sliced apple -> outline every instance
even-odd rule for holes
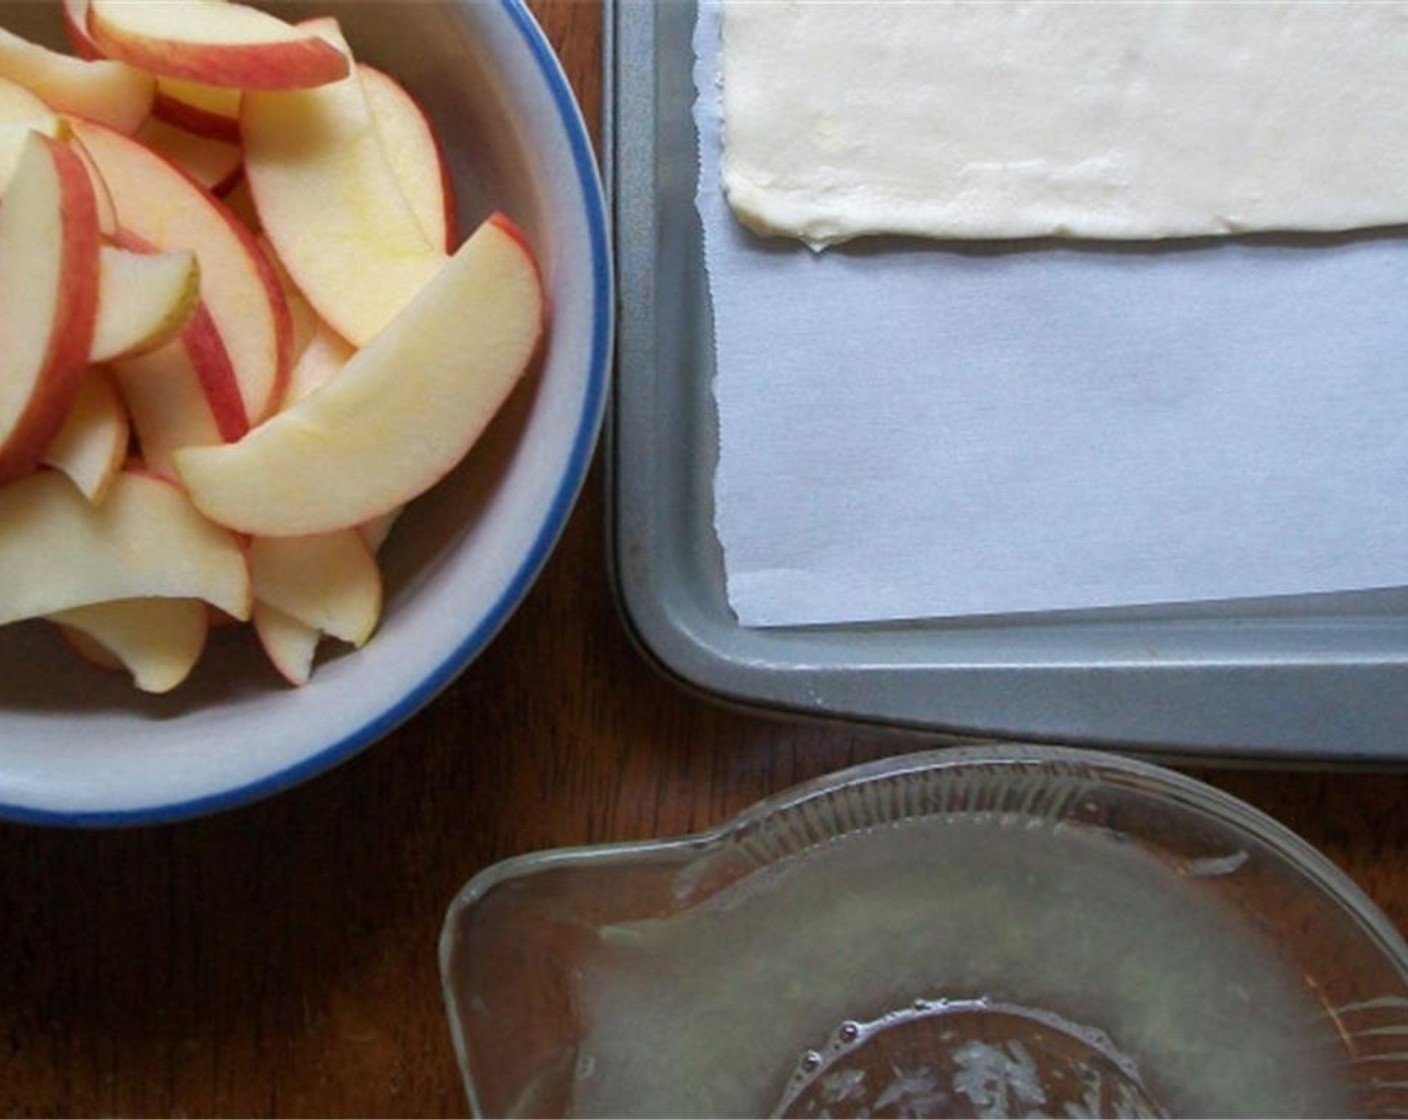
[[[310,90],[279,93],[246,92],[241,107],[241,128],[245,150],[245,173],[263,230],[304,296],[325,320],[354,345],[365,346],[442,268],[446,257],[442,247],[430,244],[403,194],[380,141],[362,85],[355,71],[342,81]],[[335,20],[319,19],[305,24],[347,51]]]
[[[101,367],[92,367],[87,373],[57,435],[45,451],[42,462],[63,472],[90,502],[100,502],[126,459],[130,441],[130,424],[124,405],[108,374]]]
[[[88,34],[104,53],[155,74],[215,86],[243,89],[278,90],[312,87],[339,80],[349,72],[346,57],[316,36],[301,31],[270,14],[230,0],[185,0],[181,3],[152,3],[148,0],[90,0],[87,21]]]
[[[249,190],[247,179],[242,173],[231,188],[221,197],[226,206],[252,235],[258,236],[263,233]]]
[[[224,442],[212,405],[205,392],[189,352],[180,338],[153,351],[113,365],[113,374],[131,419],[141,451],[142,460],[150,470],[169,479],[176,477],[173,455],[178,449]]]
[[[6,178],[18,156],[19,138],[23,137],[25,129],[31,129],[57,139],[66,138],[67,127],[61,116],[29,89],[7,78],[0,77],[0,125],[7,129],[14,129],[13,138],[7,133],[5,140],[5,156],[3,166],[7,173]]]
[[[339,374],[355,353],[354,348],[320,319],[315,319],[312,335],[299,358],[294,365],[290,378],[285,407],[307,396]],[[395,522],[404,510],[404,506],[397,506],[357,526],[357,531],[374,554],[380,549]]]
[[[285,400],[285,407],[307,396],[325,384],[340,372],[356,353],[355,349],[322,320],[314,318],[309,338],[291,373]]]
[[[80,141],[73,137],[70,130],[69,147],[79,159],[87,173],[97,206],[100,231],[105,238],[111,239],[119,235],[115,209],[109,189],[99,173],[97,168]]]
[[[232,143],[239,142],[238,113],[240,93],[238,89],[208,86],[173,78],[157,77],[151,109],[152,115],[195,133]],[[98,59],[107,57],[88,31],[89,0],[63,0],[63,20],[66,32],[76,54],[82,59]]]
[[[8,78],[0,77],[0,122],[26,123],[37,120],[44,121],[58,118],[59,114],[35,93],[23,85]]]
[[[84,166],[64,143],[30,132],[0,213],[0,356],[0,481],[8,481],[34,468],[61,426],[81,383],[87,365],[96,316],[98,292],[100,234],[95,201]]]
[[[84,59],[49,49],[0,28],[0,74],[31,90],[55,111],[98,121],[126,134],[134,133],[150,113],[156,82],[151,74],[121,61],[109,59]],[[153,5],[160,10],[167,5]]]
[[[238,121],[241,91],[237,89],[209,86],[167,77],[158,77],[152,115],[191,132],[229,143],[238,143],[240,138]]]
[[[272,268],[247,229],[231,211],[179,169],[135,140],[91,122],[73,121],[74,136],[83,146],[111,191],[120,226],[159,250],[190,249],[196,253],[200,268],[202,301],[228,354],[250,424],[270,414],[282,397],[288,374],[291,327],[287,305]]]
[[[244,620],[237,618],[218,608],[207,604],[207,613],[209,624],[212,630],[229,628],[240,625]],[[251,606],[251,619],[253,609]]]
[[[151,114],[190,132],[231,143],[239,142],[238,115],[241,93],[240,89],[205,85],[176,78],[158,76],[156,80]],[[89,0],[63,0],[65,28],[76,53],[83,58],[106,57],[87,30]]]
[[[56,612],[47,617],[60,626],[76,649],[97,663],[117,664],[126,668],[139,690],[158,694],[168,692],[184,681],[197,663],[204,648],[209,629],[207,604],[198,599],[168,598],[148,598],[100,602]]]
[[[256,600],[252,611],[251,620],[261,645],[273,666],[288,682],[296,686],[303,686],[310,679],[315,654],[322,638],[321,632],[273,606]]]
[[[441,146],[428,117],[410,93],[388,74],[364,62],[358,62],[357,71],[376,130],[397,181],[429,243],[451,253],[458,242],[452,181],[445,163]]]
[[[150,469],[168,478],[175,478],[174,455],[180,448],[218,444],[238,439],[249,430],[236,382],[221,341],[202,304],[198,303],[187,326],[177,338],[159,348],[113,363],[112,368],[139,439],[143,460]]]
[[[169,252],[141,252],[106,244],[101,248],[98,309],[89,361],[100,363],[153,349],[172,339],[187,323],[199,302],[200,278],[196,255],[189,250]]]
[[[274,247],[261,232],[256,237],[256,242],[268,261],[283,293],[289,310],[291,327],[291,360],[290,383],[295,369],[314,333],[320,329],[321,319],[299,290],[280,260]],[[286,387],[284,401],[288,400],[288,391]],[[324,323],[321,329],[329,330]]]
[[[67,644],[82,658],[98,668],[112,672],[122,672],[125,667],[119,659],[94,639],[82,631],[60,625],[57,628]]]
[[[55,124],[51,127],[44,122],[22,123],[0,122],[0,196],[5,193],[18,165],[20,156],[30,134],[35,132],[53,139],[62,139],[66,130],[61,120],[55,117]]]
[[[217,195],[222,195],[229,191],[241,175],[243,155],[238,144],[202,135],[153,116],[146,121],[136,135],[136,139],[184,171],[201,186]]]
[[[69,134],[66,122],[37,96],[24,87],[8,79],[0,78],[0,195],[4,192],[12,176],[29,131],[35,131],[55,139],[64,139]]]
[[[382,597],[380,572],[371,550],[356,529],[347,529],[325,533],[286,537],[253,537],[249,547],[249,562],[256,601],[269,604],[320,632],[360,647],[370,637],[379,619]]]
[[[102,504],[92,504],[60,473],[41,469],[0,489],[0,571],[0,624],[109,600],[151,597],[200,598],[244,620],[252,603],[248,567],[238,538],[199,515],[179,487],[152,474],[124,470],[115,477]]]
[[[196,505],[215,521],[245,532],[275,536],[323,532],[356,525],[394,508],[430,487],[463,458],[521,377],[537,346],[545,319],[540,277],[525,237],[506,217],[496,214],[484,223],[421,294],[322,388],[298,401],[232,445],[178,450],[174,462]]]
[[[90,60],[103,58],[104,54],[93,40],[87,29],[87,16],[89,0],[62,0],[61,10],[64,29],[75,54],[80,58]]]
[[[187,315],[178,338],[165,345],[143,350],[129,358],[118,360],[113,364],[133,412],[148,460],[163,474],[171,475],[169,455],[177,447],[198,443],[238,440],[250,429],[237,374],[204,299],[198,298]],[[120,247],[138,253],[157,256],[158,252],[150,242],[127,230],[119,230],[115,239]],[[151,385],[132,385],[135,376],[150,379]]]
[[[397,520],[404,511],[405,506],[398,506],[388,511],[360,524],[357,530],[374,554],[378,552],[388,537]]]

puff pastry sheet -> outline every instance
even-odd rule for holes
[[[1152,2],[809,0],[724,0],[722,72],[725,128],[724,185],[735,215],[757,231],[795,236],[819,246],[873,233],[993,239],[1054,235],[1093,238],[1150,239],[1274,230],[1325,231],[1402,224],[1408,210],[1408,3],[1157,0]]]

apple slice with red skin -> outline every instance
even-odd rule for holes
[[[150,113],[155,91],[155,80],[151,74],[123,62],[110,59],[88,60],[50,49],[0,28],[0,74],[31,90],[56,112],[75,115],[99,122],[127,134],[134,133]]]
[[[158,78],[152,110],[153,116],[202,136],[232,144],[240,143],[239,110],[242,95],[240,90],[203,85],[171,78]]]
[[[316,36],[310,35],[261,10],[230,0],[184,0],[180,4],[152,3],[148,0],[89,0],[86,30],[96,46],[111,58],[121,60],[156,75],[240,90],[285,90],[319,86],[347,76],[347,58]]]
[[[198,303],[190,322],[177,338],[159,348],[112,363],[112,370],[136,430],[145,463],[154,472],[171,479],[176,478],[173,456],[182,448],[219,444],[239,439],[250,429],[221,341],[202,305]]]
[[[233,186],[221,198],[227,207],[250,233],[258,237],[262,236],[262,230],[249,189],[246,176],[241,174]],[[266,249],[266,256],[273,261],[274,255]]]
[[[173,78],[157,77],[151,108],[152,115],[197,134],[232,143],[239,142],[238,117],[240,93],[238,89],[208,86]],[[107,57],[89,33],[87,25],[89,0],[63,0],[63,22],[71,45],[79,58],[91,60]]]
[[[0,361],[0,482],[12,480],[33,469],[62,425],[87,368],[97,311],[100,237],[96,204],[85,168],[66,144],[31,132],[0,211]]]
[[[61,10],[64,29],[75,55],[84,60],[95,60],[105,58],[104,53],[93,40],[88,30],[87,19],[89,0],[62,0]]]
[[[238,537],[201,517],[178,486],[149,472],[119,471],[101,504],[92,504],[62,473],[40,469],[0,489],[0,597],[0,624],[109,600],[153,597],[200,598],[243,620],[248,617],[252,600],[247,561]]]
[[[124,405],[108,374],[100,366],[88,369],[58,434],[45,451],[42,462],[63,472],[90,502],[100,502],[126,459],[130,443],[130,422]]]
[[[48,615],[78,652],[100,666],[126,668],[138,689],[155,694],[168,693],[187,678],[202,654],[210,627],[207,604],[198,599],[170,598],[147,598],[109,601],[71,608]]]
[[[256,234],[256,242],[268,261],[283,293],[290,314],[291,332],[290,352],[291,356],[290,375],[281,404],[287,402],[292,391],[294,374],[305,350],[315,333],[321,330],[330,331],[304,297],[288,274],[272,245],[262,233]]]
[[[181,448],[222,443],[224,439],[213,408],[183,339],[179,338],[155,350],[113,365],[112,372],[131,419],[144,464],[153,472],[173,481],[176,477],[173,454]]]
[[[360,81],[355,71],[344,80],[316,89],[276,93],[245,92],[241,112],[246,178],[265,234],[305,298],[333,328],[355,345],[365,346],[426,284],[444,264],[446,253],[426,238],[399,185],[380,140]],[[347,49],[334,19],[319,19],[303,25]]]
[[[326,384],[257,427],[236,444],[185,449],[174,454],[176,469],[196,505],[215,521],[240,531],[273,536],[308,534],[355,526],[402,504],[432,486],[464,457],[528,367],[544,330],[545,304],[537,264],[523,234],[503,215],[495,214],[481,225],[418,297]]]
[[[100,231],[105,238],[112,239],[118,235],[118,225],[110,191],[95,165],[80,141],[73,137],[69,128],[69,147],[79,159],[87,173],[97,206]]]
[[[250,429],[237,375],[204,300],[197,297],[176,339],[114,361],[111,366],[136,428],[148,467],[168,477],[175,477],[170,455],[180,447],[238,440]],[[158,254],[150,243],[126,230],[117,231],[118,245],[135,254]]]
[[[202,299],[231,362],[249,424],[269,416],[281,401],[288,376],[291,327],[287,305],[271,265],[248,230],[232,211],[178,168],[137,141],[90,122],[72,121],[76,141],[82,144],[111,193],[121,228],[156,250],[192,249],[199,260]]]
[[[420,105],[404,87],[388,74],[364,62],[358,62],[356,68],[377,133],[399,186],[428,241],[448,253],[459,243],[452,182],[439,140],[429,119]]]

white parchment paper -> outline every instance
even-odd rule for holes
[[[1385,234],[1124,246],[939,244],[889,239],[816,253],[795,242],[759,239],[734,221],[719,184],[718,5],[702,0],[696,38],[700,174],[698,198],[713,302],[720,446],[714,496],[730,604],[743,625],[766,626],[891,620],[1353,590],[1408,585],[1408,237]]]

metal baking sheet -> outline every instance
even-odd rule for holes
[[[754,629],[739,626],[726,602],[722,557],[713,526],[712,487],[717,433],[712,394],[712,317],[694,200],[696,167],[691,38],[697,13],[687,0],[619,0],[606,13],[606,163],[613,201],[620,300],[615,396],[609,431],[613,577],[622,612],[640,645],[667,674],[719,700],[773,711],[961,736],[1021,738],[1132,749],[1173,760],[1396,763],[1408,757],[1408,590],[1166,607],[1051,613],[911,624]]]

